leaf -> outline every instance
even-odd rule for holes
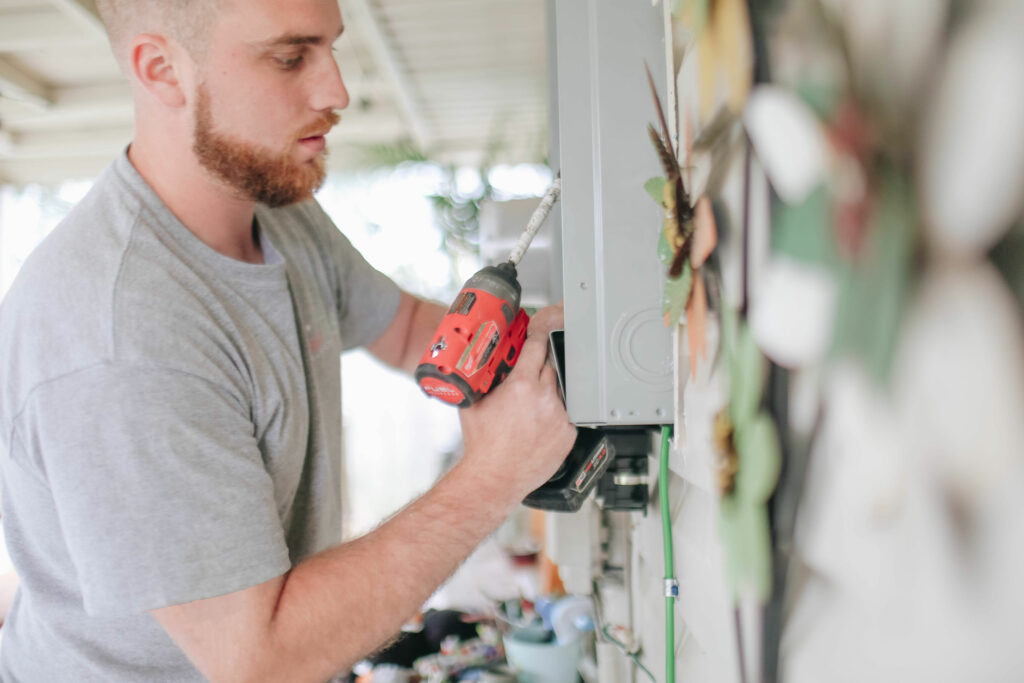
[[[743,576],[743,559],[740,549],[742,545],[744,536],[741,519],[741,502],[731,497],[723,497],[719,503],[719,522],[718,527],[719,539],[722,545],[723,558],[728,592],[732,601],[736,602],[738,595],[738,588]]]
[[[674,258],[673,250],[667,239],[665,230],[660,230],[657,250],[659,261],[667,268],[670,266]]]
[[[693,272],[687,261],[679,278],[667,278],[665,284],[662,303],[662,310],[664,317],[665,325],[670,327],[678,324],[689,298],[692,282]]]
[[[768,501],[777,484],[781,465],[781,452],[775,423],[766,413],[760,412],[751,420],[737,427],[735,434],[735,442],[739,462],[734,495],[746,502],[753,504],[762,504]]]
[[[821,121],[828,121],[832,119],[837,108],[842,99],[843,91],[837,84],[824,80],[818,81],[809,80],[798,83],[795,90],[800,99],[812,109]]]
[[[686,320],[691,376],[695,378],[698,359],[707,356],[706,326],[707,306],[707,298],[702,274],[700,268],[694,271],[692,290],[686,308]]]
[[[717,233],[714,215],[710,201],[705,194],[699,199],[695,208],[693,243],[690,256],[691,263],[695,269],[699,269],[707,259],[717,244]]]
[[[659,176],[648,179],[644,184],[644,189],[660,207],[662,204],[663,188],[667,181],[664,177]]]
[[[765,361],[758,348],[748,325],[743,322],[738,329],[729,370],[730,376],[729,414],[737,430],[757,413],[763,393],[765,368]]]
[[[820,264],[837,271],[841,262],[835,239],[835,233],[833,228],[831,198],[825,186],[821,185],[809,195],[803,203],[793,206],[778,201],[773,209],[772,226],[772,244],[774,251],[791,257],[804,263]]]
[[[909,183],[906,178],[893,169],[883,169],[878,207],[871,226],[863,260],[845,268],[840,279],[840,290],[833,341],[833,354],[850,353],[862,359],[877,382],[884,387],[887,383],[902,317],[909,297],[913,264],[913,239],[916,216]]]
[[[771,546],[767,514],[763,506],[746,504],[732,497],[727,497],[720,500],[719,535],[723,549],[727,587],[731,600],[735,603],[749,591],[763,604],[771,594]]]
[[[740,545],[739,549],[740,579],[734,599],[744,596],[750,590],[758,602],[764,604],[771,595],[772,577],[771,541],[767,512],[764,506],[742,505],[737,519],[738,525],[737,541]]]

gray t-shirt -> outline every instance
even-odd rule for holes
[[[228,258],[207,247],[173,216],[123,154],[98,180],[89,194],[32,254],[0,308],[0,474],[6,543],[22,584],[4,627],[0,659],[0,681],[183,681],[203,679],[146,610],[229,593],[278,577],[299,561],[340,541],[340,351],[372,342],[388,327],[397,310],[399,290],[389,279],[369,266],[314,201],[273,211],[260,206],[255,214],[268,263],[256,266]]]

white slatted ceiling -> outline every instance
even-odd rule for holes
[[[353,100],[331,137],[331,165],[341,167],[358,164],[366,158],[359,147],[413,139],[416,122],[424,129],[423,146],[430,155],[445,160],[479,163],[488,144],[497,140],[503,162],[540,160],[546,148],[545,28],[543,0],[341,0],[347,30],[338,46],[338,60]],[[131,139],[132,109],[129,90],[94,19],[94,0],[0,0],[0,182],[48,182],[95,173]],[[371,19],[376,22],[376,35],[366,24]],[[390,71],[382,61],[390,61],[398,72]],[[360,5],[369,10],[369,15],[356,11]]]

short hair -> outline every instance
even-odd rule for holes
[[[204,54],[214,17],[221,7],[223,0],[96,0],[97,8],[106,27],[114,55],[122,69],[127,75],[130,71],[128,47],[134,37],[143,33],[154,33],[170,38],[182,45],[197,60]]]

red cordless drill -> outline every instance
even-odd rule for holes
[[[416,381],[427,394],[460,407],[470,406],[502,381],[515,365],[525,340],[529,317],[520,307],[521,287],[517,279],[516,267],[540,226],[550,211],[560,192],[560,177],[556,176],[507,262],[483,268],[467,280],[434,335],[415,372]]]

